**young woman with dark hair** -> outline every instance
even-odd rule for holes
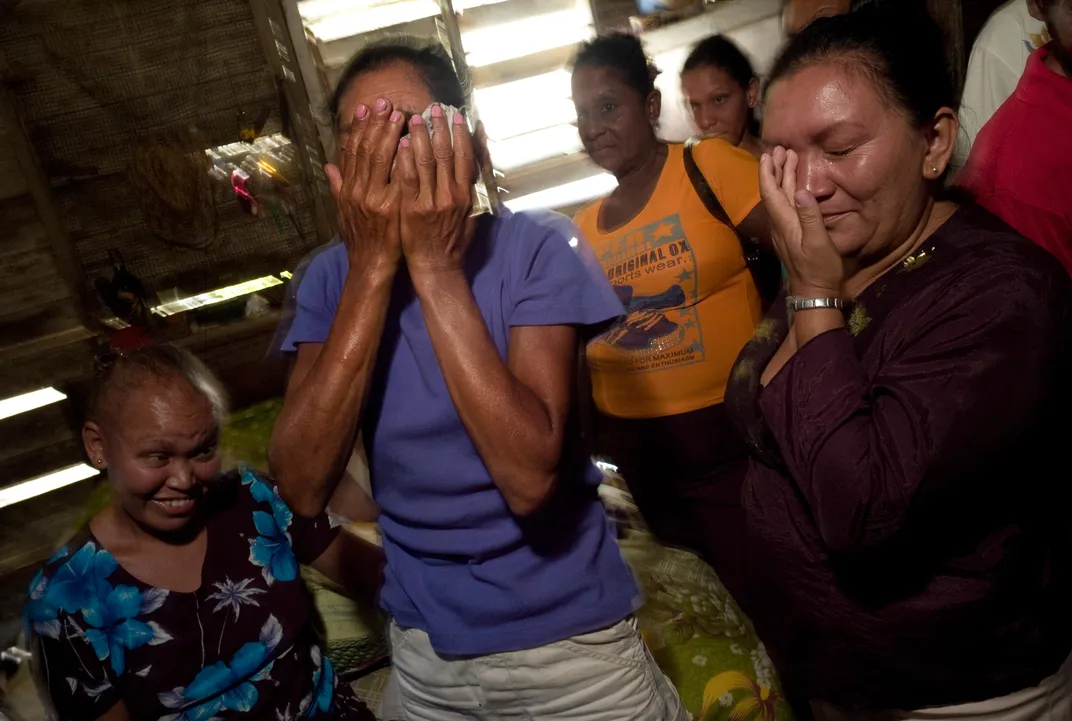
[[[755,109],[759,101],[760,81],[747,57],[732,41],[720,34],[707,38],[696,45],[685,60],[680,76],[683,94],[688,104],[694,123],[703,136],[721,138],[748,151],[758,159],[764,150],[759,138],[760,131]]]

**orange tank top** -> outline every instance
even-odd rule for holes
[[[689,412],[722,402],[731,367],[761,318],[761,301],[733,230],[713,218],[700,200],[684,170],[683,146],[673,143],[651,199],[635,217],[620,227],[604,231],[599,228],[601,200],[584,207],[575,217],[627,311],[627,315],[586,347],[595,404],[605,414],[623,418],[653,418]],[[759,203],[758,164],[752,155],[722,140],[706,140],[693,148],[696,162],[734,224],[740,223]]]

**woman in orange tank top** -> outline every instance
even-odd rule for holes
[[[742,601],[746,598],[747,556],[741,552],[743,524],[739,498],[747,451],[727,422],[722,402],[731,367],[761,318],[761,300],[745,260],[736,231],[747,237],[768,237],[768,220],[760,203],[757,162],[750,153],[720,139],[708,139],[692,147],[694,160],[734,228],[716,219],[701,200],[685,169],[683,145],[660,142],[655,131],[661,101],[639,39],[614,34],[585,44],[575,60],[571,85],[583,147],[595,163],[617,176],[618,188],[580,211],[575,217],[627,311],[627,316],[588,345],[586,354],[596,410],[594,424],[596,450],[619,468],[650,528],[663,541],[694,550],[715,569],[731,592]]]

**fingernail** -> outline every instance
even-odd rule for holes
[[[359,120],[363,120],[367,116],[369,111],[368,107],[360,103],[356,108],[355,115]]]
[[[409,148],[411,144],[410,140],[407,136],[407,138],[402,138],[400,142],[400,146],[403,148]]]
[[[381,98],[376,101],[375,106],[376,111],[381,112],[385,110],[387,106],[387,100]]]
[[[802,207],[815,205],[815,200],[809,192],[803,190],[799,190],[795,194],[794,198],[797,206]]]
[[[434,117],[444,117],[444,112],[442,106],[438,105],[433,105],[431,111],[431,115]]]
[[[402,117],[402,113],[396,110],[391,114],[390,118],[390,122],[394,123],[398,123]]]
[[[413,115],[409,120],[410,125],[423,125],[425,121],[421,115]]]
[[[460,112],[455,114],[452,121],[454,125],[463,125],[466,121],[464,116]]]

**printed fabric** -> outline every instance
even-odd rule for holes
[[[664,169],[647,205],[623,226],[605,231],[599,228],[601,200],[581,210],[576,218],[628,315],[588,345],[587,355],[595,403],[602,413],[622,418],[653,418],[690,412],[722,402],[730,368],[761,317],[761,302],[734,231],[713,218],[701,201],[685,172],[682,145],[670,145]],[[733,224],[740,224],[759,202],[757,161],[748,153],[722,140],[710,139],[695,145],[694,158]]]
[[[115,557],[88,532],[76,543],[60,549],[33,580],[23,616],[34,641],[39,676],[48,691],[56,717],[72,721],[96,719],[122,701],[132,718],[157,718],[169,721],[203,721],[210,719],[374,718],[339,680],[317,642],[312,623],[312,600],[300,578],[299,564],[313,562],[331,543],[337,532],[326,515],[306,520],[293,514],[270,483],[248,470],[222,477],[212,492],[207,548],[200,589],[192,593],[175,592],[142,583],[119,566]]]

